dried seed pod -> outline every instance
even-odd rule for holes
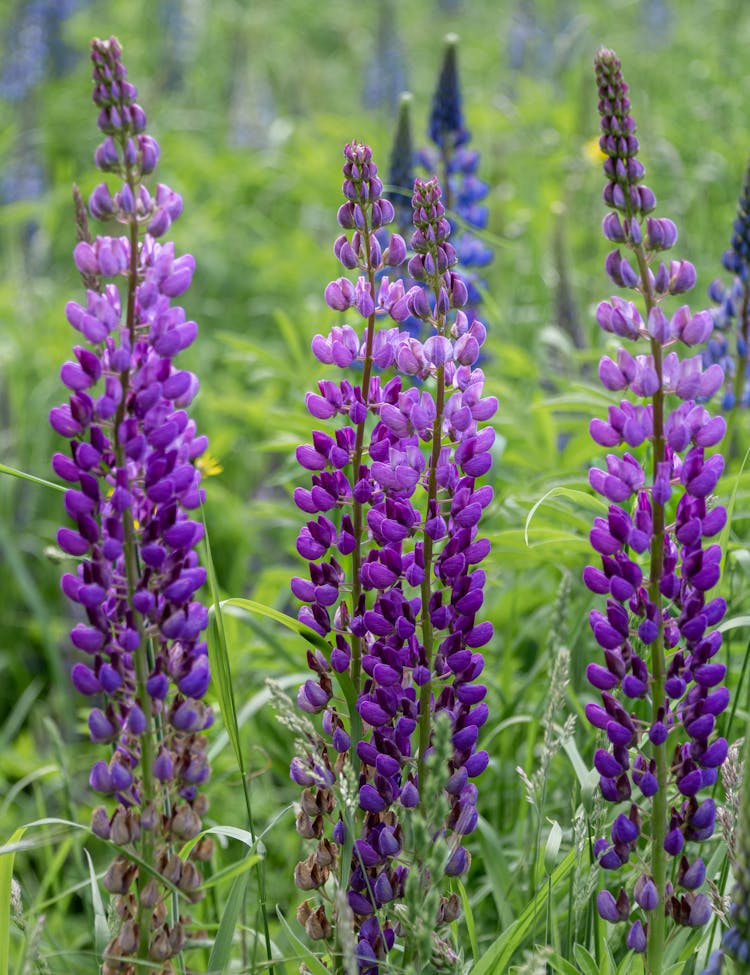
[[[305,929],[309,937],[313,940],[321,940],[330,938],[332,935],[332,927],[325,910],[324,906],[320,905],[315,912],[311,913],[305,924]]]
[[[122,856],[115,859],[106,872],[102,881],[103,886],[109,893],[116,894],[126,894],[137,872],[137,866],[129,861],[126,857]]]

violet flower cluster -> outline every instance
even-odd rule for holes
[[[478,730],[487,718],[486,687],[476,682],[485,664],[480,649],[492,638],[492,624],[480,621],[485,573],[479,567],[490,545],[479,533],[479,522],[493,492],[477,482],[489,470],[494,431],[480,425],[496,412],[496,399],[484,395],[484,375],[473,366],[486,335],[481,322],[470,323],[462,310],[468,298],[465,282],[453,269],[457,260],[436,179],[414,182],[414,228],[409,276],[422,283],[405,292],[402,280],[377,276],[402,264],[407,246],[397,233],[382,247],[380,230],[394,218],[368,147],[355,143],[345,146],[344,197],[337,219],[346,232],[335,243],[336,258],[358,278],[340,277],[325,288],[327,305],[354,318],[313,339],[313,352],[321,363],[341,368],[360,363],[360,382],[321,380],[305,402],[315,421],[338,420],[335,431],[318,431],[296,452],[300,465],[312,473],[312,487],[295,489],[295,502],[308,517],[296,547],[308,564],[308,577],[293,578],[292,591],[303,602],[298,618],[327,639],[331,653],[307,654],[313,676],[299,689],[298,706],[307,713],[321,713],[328,744],[318,756],[298,755],[291,763],[291,777],[305,789],[298,824],[299,833],[317,841],[316,849],[297,868],[295,879],[303,890],[321,889],[333,870],[340,869],[355,922],[359,971],[374,975],[399,933],[396,904],[403,895],[407,872],[419,864],[420,850],[408,849],[408,815],[433,804],[430,788],[424,791],[425,765],[437,713],[450,715],[453,749],[443,783],[451,812],[440,827],[448,842],[447,876],[466,872],[470,860],[461,840],[477,826],[475,779],[488,764],[487,752],[477,750]],[[306,901],[298,914],[312,937],[330,938],[331,927],[324,902]],[[355,784],[354,836],[347,832],[344,811],[335,806],[335,789],[346,782],[348,768]],[[430,325],[432,334],[423,342],[398,327],[411,315]],[[436,927],[457,916],[456,898],[441,898]],[[350,689],[348,709],[334,693],[334,681]],[[389,318],[396,326],[376,328],[377,320]]]
[[[707,871],[695,845],[713,835],[715,815],[714,802],[707,794],[727,753],[727,741],[714,735],[716,720],[728,705],[724,665],[715,659],[723,638],[716,628],[726,611],[725,601],[708,595],[719,579],[721,550],[715,540],[727,520],[725,509],[710,499],[724,465],[720,453],[709,453],[721,440],[727,424],[700,405],[723,384],[720,366],[703,367],[700,354],[688,354],[710,337],[714,321],[706,310],[693,315],[684,304],[668,317],[661,305],[667,298],[690,290],[696,273],[688,261],[661,259],[678,239],[672,220],[650,216],[657,202],[645,184],[628,94],[615,53],[602,49],[596,59],[602,150],[606,155],[604,201],[611,211],[602,222],[605,236],[617,246],[606,258],[607,275],[615,285],[636,292],[645,304],[644,316],[633,301],[618,295],[600,304],[595,315],[601,328],[621,340],[646,344],[640,355],[621,346],[614,357],[603,357],[598,373],[605,388],[634,394],[591,422],[590,432],[597,445],[610,451],[603,467],[590,470],[590,485],[609,502],[608,516],[596,519],[589,539],[601,562],[584,570],[584,582],[593,593],[606,597],[606,608],[591,611],[590,624],[603,656],[588,667],[587,675],[601,702],[586,705],[587,718],[608,740],[594,754],[603,796],[618,808],[609,836],[598,839],[594,848],[600,864],[609,873],[635,861],[638,877],[632,892],[602,890],[596,899],[599,912],[607,921],[628,923],[627,947],[648,953],[650,970],[658,971],[665,934],[665,913],[679,925],[702,926],[712,916],[708,899],[700,890]]]
[[[464,123],[457,59],[458,38],[454,35],[447,35],[443,61],[433,98],[428,133],[437,150],[424,149],[417,155],[417,161],[428,173],[439,173],[444,189],[444,206],[459,219],[451,221],[451,230],[463,277],[468,289],[468,300],[465,312],[472,322],[482,301],[481,290],[485,284],[478,271],[492,261],[494,252],[471,231],[485,229],[488,221],[488,207],[482,202],[488,193],[488,185],[477,176],[480,157],[478,152],[469,148],[470,134]]]
[[[750,242],[750,169],[748,169],[739,200],[737,216],[734,222],[731,246],[722,255],[722,262],[726,270],[734,276],[730,285],[718,278],[712,282],[708,293],[715,306],[712,310],[716,332],[703,352],[704,364],[718,363],[725,370],[726,384],[722,404],[722,409],[731,410],[734,406],[750,406],[750,386],[748,370],[748,343],[750,339]],[[735,334],[732,349],[730,339],[733,330]]]
[[[208,447],[186,410],[199,389],[196,375],[173,364],[176,356],[196,339],[197,327],[173,301],[189,288],[196,262],[189,254],[177,257],[173,243],[159,241],[182,211],[182,198],[163,183],[150,192],[142,180],[156,168],[160,149],[146,130],[146,117],[126,76],[117,39],[92,41],[94,93],[103,140],[94,154],[98,168],[122,181],[113,196],[105,182],[95,188],[88,206],[93,217],[113,224],[113,234],[90,239],[82,203],[78,213],[79,242],[73,256],[87,288],[85,303],[69,302],[65,312],[79,339],[73,358],[62,366],[61,379],[71,392],[67,403],[51,410],[50,421],[56,432],[69,440],[69,449],[54,455],[53,469],[68,485],[64,505],[73,525],[58,530],[58,545],[78,563],[62,579],[62,589],[83,617],[71,630],[72,643],[85,657],[71,669],[75,689],[94,700],[88,721],[91,739],[107,753],[93,765],[89,782],[94,791],[115,801],[112,812],[101,806],[93,814],[93,831],[124,848],[105,875],[104,886],[115,895],[122,926],[106,951],[105,971],[133,971],[115,958],[135,956],[163,962],[181,951],[184,940],[183,919],[168,911],[164,887],[127,855],[132,850],[190,900],[198,899],[201,879],[195,861],[210,855],[210,841],[201,841],[186,861],[171,849],[198,834],[206,802],[198,790],[209,774],[203,731],[212,723],[211,710],[201,701],[209,685],[207,646],[201,635],[207,624],[207,609],[194,597],[206,579],[194,549],[204,533],[198,512],[203,494],[195,461]]]

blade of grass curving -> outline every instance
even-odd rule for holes
[[[529,543],[529,531],[533,517],[542,504],[555,497],[563,497],[576,503],[578,510],[588,508],[606,513],[607,505],[589,493],[579,490],[558,486],[550,489],[534,504],[528,513],[524,527],[524,535],[527,546]]]
[[[65,486],[44,479],[27,473],[0,463],[0,474],[5,474],[11,476],[30,482],[62,492],[66,490]]]
[[[249,599],[240,597],[234,597],[221,601],[220,608],[231,607],[240,608],[253,615],[257,615],[273,620],[290,629],[317,648],[325,652],[330,652],[328,641],[318,633],[296,619],[276,609]]]
[[[212,603],[209,619],[209,652],[212,665],[216,664],[216,674],[224,724],[232,744],[241,778],[249,832],[252,837],[256,836],[252,806],[250,785],[240,741],[234,692],[218,587],[211,551],[209,535],[204,509],[201,504],[201,511],[204,528],[204,542],[206,554],[206,564]],[[258,899],[267,960],[272,963],[272,952],[267,910],[264,863],[261,859],[255,866]],[[270,975],[274,975],[274,966],[270,964]]]
[[[475,964],[479,956],[475,922],[468,895],[464,885],[459,878],[457,885],[463,908],[463,918],[466,924],[467,931],[472,954],[472,963]]]
[[[109,939],[109,927],[107,921],[106,914],[92,859],[85,847],[83,851],[86,858],[89,869],[91,895],[94,914],[94,923],[95,945],[97,961],[101,959]]]
[[[571,850],[551,874],[549,885],[544,885],[515,921],[493,942],[472,970],[472,975],[507,975],[511,959],[532,931],[535,921],[545,909],[549,894],[572,870],[576,862],[575,850]]]
[[[245,897],[248,880],[248,873],[244,870],[233,882],[229,895],[222,911],[221,921],[219,925],[209,959],[208,971],[212,973],[224,973],[231,960],[231,954],[234,936],[240,911]],[[258,860],[257,856],[252,856],[248,858]]]
[[[299,956],[305,963],[313,975],[330,975],[329,971],[320,961],[317,957],[295,934],[279,908],[277,908],[277,915],[286,933],[290,940],[300,953]]]
[[[44,818],[26,824],[16,829],[6,844],[0,846],[0,975],[9,975],[10,939],[10,916],[11,892],[15,854],[20,850],[33,848],[40,845],[40,841],[24,843],[24,836],[27,831],[38,826],[52,825],[69,827],[91,833],[89,828],[73,821],[54,818]]]
[[[547,958],[547,962],[554,972],[560,975],[581,975],[580,971],[574,965],[559,954],[553,954]]]

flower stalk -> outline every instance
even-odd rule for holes
[[[68,403],[52,409],[49,420],[56,432],[70,440],[69,453],[55,453],[53,469],[69,485],[64,504],[75,525],[58,531],[59,547],[77,560],[75,571],[64,574],[61,587],[86,619],[71,630],[71,641],[84,656],[70,674],[77,690],[101,703],[89,712],[91,740],[109,746],[109,759],[96,761],[89,776],[92,790],[114,799],[114,812],[100,806],[93,812],[92,831],[122,849],[104,876],[104,886],[114,896],[121,926],[106,948],[102,973],[135,973],[135,961],[154,963],[166,973],[183,950],[187,917],[182,906],[201,897],[198,863],[211,855],[211,840],[201,840],[184,862],[174,848],[198,835],[207,803],[197,788],[209,777],[204,732],[213,717],[202,701],[210,679],[206,643],[200,637],[207,624],[207,609],[194,597],[207,577],[194,550],[204,530],[190,515],[204,500],[196,461],[208,446],[186,411],[198,390],[197,376],[172,364],[176,355],[194,340],[198,327],[171,301],[189,288],[194,268],[193,256],[175,257],[173,244],[158,242],[182,211],[182,199],[162,183],[151,193],[144,179],[156,169],[160,146],[145,132],[146,118],[122,63],[119,42],[114,38],[92,41],[94,98],[104,139],[94,155],[99,169],[121,180],[115,195],[101,182],[88,201],[92,218],[124,227],[124,235],[90,237],[85,209],[76,190],[77,245],[73,255],[87,289],[86,304],[68,303],[67,319],[83,340],[60,371],[70,394]]]
[[[313,676],[300,687],[296,701],[303,712],[322,715],[322,733],[307,731],[289,771],[304,790],[296,828],[317,847],[294,871],[298,887],[319,894],[305,901],[297,915],[311,937],[328,945],[331,969],[338,970],[334,943],[349,943],[335,930],[325,889],[329,878],[344,889],[356,936],[356,953],[361,971],[376,975],[401,933],[407,958],[424,957],[433,950],[432,931],[456,917],[458,900],[440,894],[441,877],[465,873],[470,861],[461,839],[476,827],[476,786],[469,781],[487,767],[487,754],[476,750],[479,727],[487,720],[486,687],[474,683],[484,664],[478,649],[491,638],[492,627],[475,619],[483,600],[484,573],[476,568],[489,549],[476,527],[493,492],[474,483],[489,467],[493,430],[477,426],[495,413],[496,401],[482,395],[484,376],[472,367],[485,336],[484,326],[462,314],[468,291],[459,275],[437,180],[414,182],[414,229],[409,274],[417,283],[405,293],[403,279],[383,276],[388,267],[397,273],[407,254],[404,240],[384,228],[394,217],[394,206],[384,198],[370,148],[356,142],[345,147],[344,196],[338,219],[344,230],[333,250],[345,268],[359,272],[356,284],[343,276],[327,285],[326,300],[331,309],[360,316],[365,333],[345,324],[313,339],[313,352],[323,364],[362,364],[361,385],[321,380],[305,402],[315,420],[340,419],[333,436],[318,430],[297,452],[298,462],[312,473],[312,487],[295,490],[295,502],[310,518],[300,532],[296,549],[308,563],[309,578],[292,579],[292,591],[302,603],[298,617],[328,640],[329,652],[307,653]],[[430,765],[437,715],[447,718],[443,775]],[[420,836],[444,835],[446,854],[431,864]],[[401,909],[416,898],[431,917],[410,929]],[[419,318],[433,333],[423,342],[398,327],[409,318]],[[448,813],[426,829],[431,816],[444,805]],[[336,680],[345,692],[347,707],[333,694]],[[350,556],[351,579],[337,558]],[[376,328],[382,318],[390,318],[396,327]],[[428,937],[418,951],[409,939]]]
[[[648,353],[633,357],[625,347],[600,362],[599,377],[607,390],[629,390],[636,398],[610,408],[607,420],[593,419],[589,432],[598,445],[609,448],[624,444],[635,452],[650,444],[650,481],[637,453],[606,454],[606,470],[592,468],[589,479],[593,488],[609,502],[608,517],[595,519],[590,542],[601,558],[601,570],[589,565],[583,578],[590,591],[607,597],[606,613],[591,611],[590,621],[595,640],[604,652],[604,664],[589,664],[586,675],[603,702],[585,707],[590,722],[606,734],[608,747],[596,750],[595,761],[604,798],[620,807],[608,840],[600,837],[593,848],[604,871],[618,871],[634,856],[641,864],[633,892],[601,890],[596,903],[601,916],[612,923],[629,922],[626,947],[644,954],[649,975],[662,975],[668,917],[674,924],[701,927],[712,915],[707,897],[698,891],[706,876],[702,858],[688,859],[688,843],[703,840],[713,833],[715,809],[710,797],[699,804],[697,794],[714,783],[727,751],[726,739],[712,737],[718,715],[727,707],[728,693],[720,686],[727,668],[712,661],[721,646],[721,635],[714,628],[727,610],[723,599],[706,597],[719,578],[720,547],[702,543],[722,531],[727,512],[709,499],[724,466],[721,454],[705,457],[705,450],[720,443],[727,427],[722,417],[712,417],[702,404],[724,381],[717,364],[704,369],[699,357],[680,359],[674,347],[700,345],[709,338],[714,323],[707,311],[692,315],[685,304],[668,319],[661,306],[667,297],[687,292],[695,283],[695,271],[687,261],[662,262],[659,257],[677,242],[677,230],[669,219],[651,217],[657,201],[644,183],[628,92],[616,54],[602,49],[595,60],[606,180],[603,199],[611,211],[603,221],[604,236],[619,246],[607,256],[605,268],[614,285],[635,291],[644,303],[643,316],[634,302],[615,297],[598,305],[597,320],[602,329],[622,340],[647,342]]]

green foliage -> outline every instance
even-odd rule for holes
[[[31,126],[49,186],[43,198],[3,205],[0,226],[0,454],[0,620],[0,838],[0,970],[89,975],[106,939],[107,904],[98,891],[110,848],[86,832],[85,841],[67,830],[28,842],[21,824],[57,820],[87,824],[93,800],[86,784],[93,753],[85,733],[85,707],[67,680],[74,656],[65,634],[75,620],[58,590],[63,557],[53,542],[64,514],[58,489],[47,481],[50,455],[60,447],[45,418],[64,393],[57,374],[74,341],[63,308],[83,295],[70,255],[75,242],[69,186],[75,179],[86,197],[99,179],[90,162],[97,139],[86,52],[90,34],[117,34],[163,153],[158,177],[184,195],[185,213],[174,229],[177,248],[195,254],[198,271],[185,304],[202,331],[184,363],[202,378],[196,413],[220,472],[206,480],[212,571],[212,704],[219,714],[210,745],[213,774],[208,824],[216,843],[187,958],[200,970],[266,972],[266,938],[279,972],[323,968],[292,918],[300,898],[291,877],[301,846],[292,824],[298,790],[287,776],[292,744],[272,711],[266,677],[289,689],[304,679],[306,647],[316,636],[296,623],[287,580],[300,569],[294,543],[301,519],[290,499],[301,479],[293,449],[311,434],[303,394],[323,374],[309,351],[311,338],[333,323],[321,293],[340,268],[332,256],[342,143],[355,136],[369,141],[384,170],[390,145],[392,115],[360,108],[365,65],[376,51],[378,2],[309,4],[308,0],[194,3],[92,0],[64,24],[64,40],[77,55],[71,73],[46,80],[22,106],[0,101],[0,147],[6,159],[22,129]],[[550,946],[549,970],[565,975],[641,975],[642,962],[625,951],[621,932],[597,920],[590,904],[575,904],[577,876],[592,877],[589,849],[598,828],[589,775],[596,740],[581,715],[591,695],[582,675],[594,645],[585,619],[593,601],[578,580],[588,557],[588,531],[602,503],[589,492],[586,470],[596,458],[586,427],[611,401],[595,384],[596,363],[609,344],[595,326],[592,309],[610,290],[601,267],[607,247],[600,234],[601,167],[591,150],[597,128],[591,60],[600,42],[615,46],[635,87],[632,104],[659,213],[679,221],[681,255],[696,262],[701,289],[719,273],[747,157],[750,21],[740,0],[707,0],[682,17],[673,2],[538,2],[525,72],[511,71],[507,46],[517,5],[485,0],[453,5],[414,0],[394,13],[408,59],[416,143],[421,143],[445,31],[457,30],[465,111],[487,184],[494,262],[486,269],[487,389],[499,398],[493,503],[485,527],[493,545],[485,602],[497,636],[487,653],[490,717],[480,739],[492,759],[479,784],[480,827],[470,839],[472,869],[458,889],[465,909],[454,934],[474,975],[506,975],[538,946]],[[722,502],[732,505],[721,591],[732,607],[723,628],[734,706],[721,722],[737,739],[746,715],[750,476],[737,456],[721,484]],[[571,651],[565,708],[578,718],[574,734],[547,763],[542,819],[530,807],[517,771],[541,768],[550,679],[549,632]],[[697,972],[710,946],[696,935],[673,940],[669,958],[672,974]],[[556,633],[555,596],[564,572],[573,580],[564,632]],[[20,884],[24,931],[11,918],[12,874]],[[709,876],[726,882],[726,855],[715,842]],[[183,11],[182,35],[164,27],[167,4]],[[572,320],[559,313],[562,279],[573,299]],[[750,422],[742,416],[736,433],[743,453]],[[648,27],[658,7],[666,13],[665,27]],[[576,823],[584,823],[583,849],[576,849]]]

